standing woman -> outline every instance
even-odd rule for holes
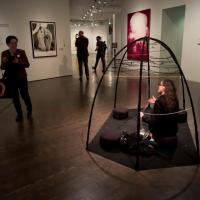
[[[142,112],[141,111],[140,116],[144,122],[147,122],[149,126],[149,129],[154,139],[159,143],[163,138],[172,137],[176,136],[176,134],[178,130],[177,119],[177,115],[173,112],[177,112],[179,110],[179,106],[178,99],[176,93],[176,89],[174,84],[172,80],[166,79],[162,81],[161,81],[158,87],[157,91],[160,95],[157,99],[153,96],[152,98],[148,100],[149,103],[154,104],[152,112],[153,115],[148,115]]]
[[[1,69],[5,70],[5,74],[4,74],[7,79],[9,84],[12,91],[13,104],[14,104],[17,114],[16,121],[21,121],[23,118],[23,114],[20,102],[19,93],[20,91],[20,94],[26,105],[27,111],[27,118],[30,118],[32,114],[32,105],[28,90],[28,85],[27,76],[25,68],[28,68],[30,64],[29,64],[25,51],[17,48],[18,40],[16,36],[8,36],[6,39],[6,43],[9,48],[9,49],[2,52],[1,57]]]

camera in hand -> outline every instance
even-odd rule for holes
[[[79,34],[76,34],[75,37],[75,39],[79,38]]]
[[[9,59],[10,62],[13,62],[15,58],[15,56],[10,56]]]
[[[10,52],[10,55],[8,59],[10,63],[11,62],[15,59],[15,54],[12,52]]]

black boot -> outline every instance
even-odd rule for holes
[[[32,118],[32,111],[28,111],[27,114],[27,118],[30,119]]]
[[[17,114],[16,121],[17,122],[19,122],[23,120],[23,114],[21,113],[19,114]]]

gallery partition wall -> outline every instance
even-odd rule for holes
[[[163,9],[162,14],[162,25],[161,40],[167,43],[173,51],[175,54],[179,63],[181,63],[182,51],[183,35],[184,29],[185,9],[185,5],[181,6],[173,7],[171,8]]]

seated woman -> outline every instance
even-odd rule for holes
[[[162,80],[158,86],[158,90],[156,91],[161,95],[156,99],[154,96],[150,99],[148,101],[150,104],[154,104],[151,115],[146,114],[142,112],[141,111],[140,116],[144,122],[148,123],[150,132],[151,132],[153,139],[159,144],[161,144],[168,139],[172,138],[172,141],[176,143],[176,134],[178,130],[176,115],[171,113],[177,112],[179,109],[179,105],[176,93],[176,89],[174,84],[172,80],[171,80],[165,79],[167,80]],[[170,113],[168,115],[164,115],[168,113]],[[161,114],[162,115],[157,115],[157,114]]]

